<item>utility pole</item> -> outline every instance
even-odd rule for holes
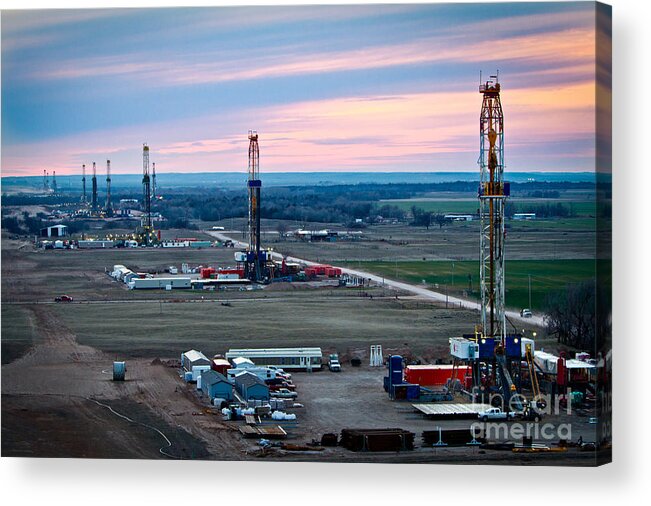
[[[532,303],[531,294],[531,276],[529,273],[528,278],[528,290],[529,300],[529,304],[528,308],[531,310]]]

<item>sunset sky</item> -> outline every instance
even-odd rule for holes
[[[480,69],[486,76],[499,68],[505,119],[506,171],[594,171],[595,145],[595,13],[593,3],[467,4],[301,7],[24,11],[2,12],[2,175],[40,175],[44,168],[62,175],[80,172],[81,163],[103,166],[109,157],[114,173],[140,173],[142,142],[148,142],[158,172],[244,171],[247,163],[247,131],[254,128],[260,135],[261,171],[477,171],[480,95],[478,91]]]

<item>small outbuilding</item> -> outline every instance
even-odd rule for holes
[[[268,401],[270,398],[270,393],[269,386],[254,374],[247,372],[243,372],[234,377],[236,389],[246,401],[255,400]]]
[[[40,233],[41,237],[63,237],[68,235],[68,226],[60,224],[40,229]]]
[[[206,370],[201,373],[201,389],[202,393],[208,396],[211,401],[215,398],[221,398],[229,401],[233,400],[233,385],[221,374],[213,370]]]
[[[201,373],[206,370],[209,370],[211,362],[204,354],[196,350],[190,350],[181,354],[181,362],[184,373],[191,373],[191,381],[196,381]]]

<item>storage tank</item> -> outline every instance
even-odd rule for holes
[[[115,361],[113,364],[113,381],[124,381],[125,379],[126,367],[126,363],[123,361]]]

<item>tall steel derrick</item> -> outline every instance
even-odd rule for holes
[[[143,238],[146,245],[151,243],[152,224],[151,215],[151,197],[149,163],[149,147],[145,142],[143,145],[143,177],[142,181],[143,187],[143,215],[141,224],[143,229]]]
[[[93,213],[97,213],[98,209],[97,185],[96,167],[96,164],[97,163],[93,162],[92,173],[92,181],[91,179],[92,186],[91,209]]]
[[[86,168],[85,164],[82,164],[82,192],[81,201],[84,205],[85,204],[87,203],[86,184]]]
[[[506,336],[505,297],[505,258],[504,253],[505,231],[505,201],[509,194],[509,184],[504,182],[503,174],[504,168],[504,120],[500,96],[500,86],[497,75],[490,77],[486,82],[480,85],[479,91],[483,96],[483,100],[480,118],[480,156],[478,162],[480,169],[480,185],[478,194],[480,209],[480,280],[481,302],[481,323],[483,336],[495,337],[496,343],[504,343]]]
[[[247,184],[248,192],[248,245],[249,245],[246,262],[246,274],[248,278],[257,281],[262,280],[262,270],[264,265],[264,261],[261,257],[260,234],[260,201],[261,181],[259,178],[259,156],[258,135],[256,131],[249,131],[248,170],[248,180]]]
[[[107,191],[106,197],[105,214],[109,217],[113,215],[113,211],[111,201],[111,175],[110,160],[107,160],[106,175],[106,193]]]

